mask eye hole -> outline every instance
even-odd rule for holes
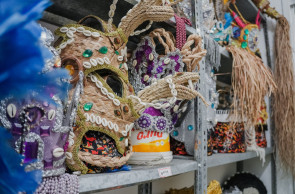
[[[108,85],[117,96],[122,97],[123,95],[123,86],[121,81],[116,74],[109,70],[100,70],[96,72],[105,80]]]

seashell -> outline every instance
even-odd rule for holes
[[[164,64],[168,64],[172,61],[171,60],[170,58],[166,58],[164,61]]]
[[[74,27],[70,27],[69,30],[70,31],[74,33],[78,30]]]
[[[101,58],[100,58],[95,59],[97,60],[98,64],[103,65],[104,64],[104,60]]]
[[[96,67],[98,63],[97,60],[96,60],[92,58],[91,60],[90,58],[90,61],[91,65],[95,67],[95,65]]]
[[[80,26],[80,27],[77,28],[77,31],[80,32],[84,32],[85,30],[85,28]]]
[[[54,116],[55,118],[56,111],[52,109],[48,112],[48,118],[49,120],[53,120]]]
[[[87,30],[84,30],[83,33],[84,35],[89,37],[90,35],[91,37],[91,31]]]
[[[100,37],[100,33],[98,32],[92,32],[91,35],[96,38]]]
[[[62,156],[64,153],[64,149],[63,149],[59,147],[57,149],[56,147],[53,151],[53,156],[57,158]]]
[[[84,62],[83,65],[86,69],[90,69],[91,68],[91,64],[88,62]]]
[[[123,61],[123,56],[119,56],[117,57],[118,61]]]
[[[149,55],[149,59],[151,62],[154,58],[154,56],[151,52]]]
[[[145,82],[149,80],[150,77],[147,75],[146,76],[145,74],[144,79]]]
[[[104,118],[102,120],[102,124],[105,128],[108,124],[108,121]]]
[[[8,114],[10,118],[14,118],[16,114],[16,106],[13,104],[9,104],[7,107],[7,114]]]
[[[133,64],[134,68],[137,64],[137,60],[133,60],[132,66]]]
[[[60,32],[64,33],[68,32],[69,29],[66,27],[61,27],[60,30]]]
[[[72,159],[72,153],[68,152],[65,153],[67,154],[65,154],[67,159]]]
[[[127,72],[128,70],[128,68],[127,63],[123,63],[123,67]]]

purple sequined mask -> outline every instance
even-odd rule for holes
[[[129,81],[133,86],[136,93],[143,89],[147,86],[151,85],[154,79],[158,80],[165,77],[169,75],[173,75],[177,72],[183,72],[185,66],[182,60],[182,56],[179,50],[177,49],[173,52],[168,52],[165,56],[161,57],[159,55],[156,51],[156,49],[152,42],[150,37],[147,36],[139,43],[137,49],[133,53],[133,55],[129,63]],[[174,125],[177,121],[179,114],[180,109],[178,108],[182,102],[177,101],[174,107],[160,110],[150,107],[145,110],[139,119],[135,121],[135,128],[143,130],[152,130],[164,132],[170,132],[174,129]]]
[[[66,157],[65,152],[67,149],[68,142],[67,142],[70,130],[69,127],[62,126],[63,116],[63,109],[61,101],[56,97],[54,95],[53,100],[56,102],[41,101],[34,98],[30,98],[17,101],[11,98],[10,99],[2,100],[0,106],[0,119],[3,126],[9,130],[13,136],[13,145],[16,151],[24,156],[23,163],[28,171],[38,169],[43,170],[43,177],[55,176],[60,175],[65,173],[65,167],[64,162]]]

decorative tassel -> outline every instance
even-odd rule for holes
[[[190,21],[191,20],[187,20],[189,19],[183,17],[179,17],[179,16],[175,14],[174,17],[175,17],[176,25],[176,46],[180,51],[186,42],[186,28],[185,24],[189,25],[190,26],[192,25]]]
[[[231,46],[226,49],[233,54],[233,59],[232,84],[234,94],[232,107],[235,120],[246,120],[247,126],[255,126],[259,117],[260,113],[260,108],[263,104],[265,96],[270,94],[276,90],[276,85],[274,81],[273,76],[269,68],[265,66],[260,58],[251,53],[244,49],[235,46]]]
[[[286,18],[282,16],[278,20],[278,21],[275,33],[275,44],[276,62],[274,70],[274,74],[275,80],[278,86],[278,92],[274,95],[273,106],[273,112],[276,129],[276,145],[281,162],[295,175],[295,165],[294,161],[295,155],[295,124],[294,120],[295,116],[295,97],[294,74],[294,70],[292,52],[292,48],[290,44],[290,27],[288,22]]]

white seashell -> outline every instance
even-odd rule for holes
[[[146,67],[148,66],[147,62],[143,62],[143,66]]]
[[[48,118],[49,120],[53,120],[54,116],[55,118],[56,111],[52,109],[48,112]]]
[[[63,49],[67,46],[67,42],[65,42],[61,44],[60,47],[62,49]]]
[[[63,149],[59,147],[57,149],[56,147],[53,151],[53,156],[57,158],[62,156],[64,153],[64,149]]]
[[[64,33],[68,32],[69,29],[66,27],[61,27],[60,30],[60,32]]]
[[[69,38],[73,38],[74,35],[73,32],[69,31],[66,33]]]
[[[119,129],[117,124],[114,124],[114,129],[117,133]]]
[[[69,134],[69,138],[73,139],[75,136],[75,134],[71,131]]]
[[[68,160],[72,159],[72,153],[69,152],[65,152],[67,153],[65,154],[67,159],[70,159]]]
[[[133,64],[134,68],[137,64],[137,60],[133,60],[132,66]]]
[[[13,104],[9,104],[7,107],[7,112],[10,118],[14,118],[16,114],[16,106]]]
[[[178,96],[177,95],[177,90],[176,89],[172,89],[171,92],[174,97]]]
[[[84,113],[84,116],[86,117],[86,121],[87,123],[90,119],[90,117],[88,113]]]
[[[114,128],[114,124],[110,121],[108,123],[108,128],[112,130]]]
[[[74,42],[74,38],[70,38],[72,39],[67,40],[67,44],[70,44]]]
[[[154,58],[154,56],[151,52],[149,55],[149,59],[151,62]]]
[[[120,106],[120,101],[118,99],[114,99],[113,102],[116,106]]]
[[[185,112],[187,110],[187,106],[186,105],[182,108],[182,112]]]
[[[176,104],[173,109],[174,112],[177,112],[179,108],[178,104],[177,106]]]
[[[69,30],[70,31],[74,33],[78,30],[74,27],[70,27]]]
[[[93,58],[91,59],[90,60],[91,65],[95,67],[96,65],[97,67],[98,62],[94,59]]]
[[[97,79],[94,75],[90,75],[90,77],[91,81],[95,83],[96,81],[97,83]]]
[[[127,63],[123,63],[123,67],[127,72],[128,70],[128,68]]]
[[[61,53],[61,49],[59,48],[56,49],[56,50],[59,55]]]
[[[145,74],[144,79],[145,82],[149,80],[150,77],[147,75],[146,76]]]
[[[96,118],[94,114],[91,114],[90,117],[90,121],[91,123],[95,123],[96,122]]]
[[[96,119],[96,124],[99,125],[102,123],[102,120],[100,116],[97,116]]]
[[[126,138],[125,143],[125,147],[128,147],[128,138]]]
[[[82,32],[86,29],[83,27],[78,27],[77,30],[78,32]]]
[[[127,136],[127,132],[125,131],[123,131],[121,132],[123,136]]]
[[[69,139],[69,147],[72,147],[74,144],[74,140],[73,139]]]
[[[107,95],[109,99],[113,100],[115,96],[114,95],[113,93],[108,93]]]
[[[173,105],[176,101],[178,99],[176,97],[172,97],[169,101],[169,104]]]
[[[164,64],[168,64],[172,61],[171,60],[170,58],[166,58],[164,61]]]
[[[104,60],[101,58],[100,58],[95,59],[97,60],[98,64],[103,65],[104,64]]]
[[[100,33],[98,32],[92,32],[91,35],[96,38],[100,37]]]
[[[83,33],[84,35],[89,37],[90,35],[91,37],[91,31],[87,30],[84,30]]]
[[[110,64],[111,63],[109,59],[110,58],[105,57],[103,58],[106,64]]]
[[[117,57],[118,61],[123,61],[123,56],[119,56]]]
[[[155,103],[153,107],[156,109],[161,109],[162,107],[163,106],[159,103]]]
[[[108,121],[104,118],[102,120],[102,124],[105,128],[108,124]]]
[[[97,80],[96,85],[98,88],[102,88],[103,86],[104,85],[100,82],[102,81]]]
[[[171,78],[167,78],[166,81],[166,82],[170,84],[173,83]]]
[[[101,91],[104,95],[107,95],[108,93],[107,89],[103,87],[102,86]]]
[[[91,64],[89,62],[85,62],[84,61],[83,66],[87,69],[91,68]]]

